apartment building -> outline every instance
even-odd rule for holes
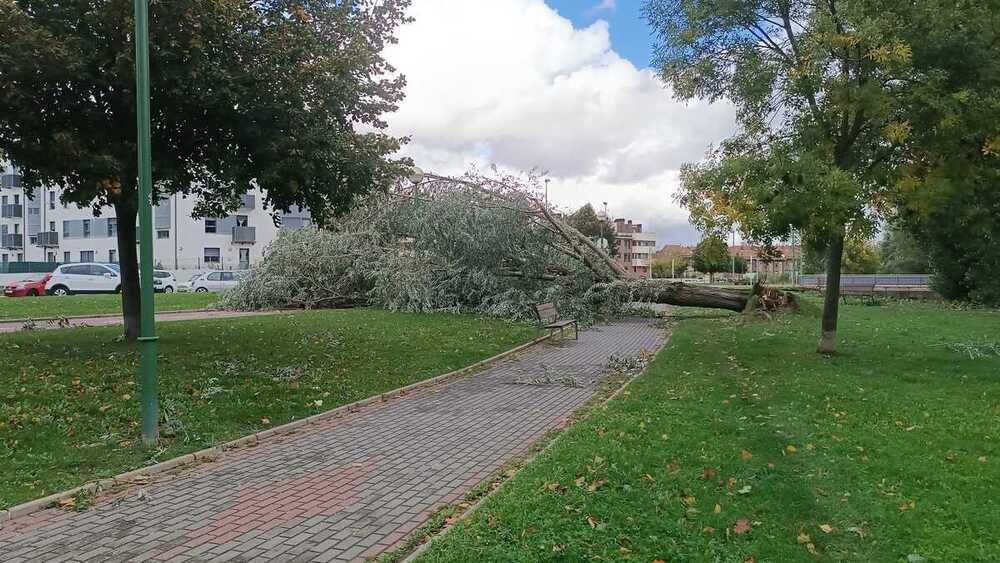
[[[621,218],[616,218],[613,222],[614,231],[617,248],[617,258],[620,264],[627,270],[633,272],[643,279],[651,277],[653,255],[656,251],[656,234],[643,231],[642,224]]]
[[[276,216],[263,205],[265,193],[255,188],[242,197],[239,209],[224,217],[197,218],[193,216],[197,199],[173,194],[154,207],[154,257],[157,267],[174,270],[246,269],[261,259],[268,244],[276,238],[281,230],[293,230],[311,225],[311,218],[305,210],[297,209]],[[94,210],[60,202],[61,189],[55,188],[41,190],[29,196],[20,184],[20,177],[8,167],[0,178],[0,262],[118,262],[117,219],[112,207]]]

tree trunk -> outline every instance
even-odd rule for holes
[[[744,311],[752,294],[761,288],[757,287],[750,291],[688,285],[682,282],[671,282],[656,280],[620,280],[614,282],[597,284],[590,289],[588,301],[595,304],[630,302],[666,304],[670,305],[722,309],[740,312]]]
[[[135,341],[140,334],[140,315],[141,309],[139,275],[138,271],[137,232],[137,206],[134,200],[126,197],[114,203],[117,219],[117,236],[118,252],[121,274],[121,293],[124,327],[124,336],[127,341]]]
[[[844,235],[840,233],[831,243],[828,250],[826,261],[826,285],[824,305],[821,327],[821,337],[817,346],[817,352],[825,354],[832,354],[836,352],[836,339],[840,290],[840,284],[844,243]]]
[[[678,282],[667,282],[665,283],[657,283],[652,302],[662,304],[682,306],[725,309],[740,312],[744,311],[751,293],[737,290],[731,290],[719,288],[694,286]]]

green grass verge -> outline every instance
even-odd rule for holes
[[[62,297],[49,296],[8,298],[0,296],[0,321],[7,319],[31,319],[112,314],[121,314],[121,296],[116,294],[98,294],[96,295],[74,295]],[[210,293],[175,293],[171,294],[155,294],[156,312],[164,312],[203,309],[211,307],[218,300],[218,294]]]
[[[788,316],[772,321],[750,321],[739,317],[689,318],[678,321],[670,344],[623,396],[564,433],[551,447],[448,534],[433,543],[419,561],[730,561],[997,561],[1000,544],[1000,358],[989,348],[1000,345],[1000,311],[954,311],[933,304],[903,303],[880,307],[849,305],[842,308],[840,355],[829,359],[814,353],[817,320],[810,316]]]
[[[0,509],[93,480],[194,451],[464,367],[537,337],[535,327],[455,315],[421,315],[357,309],[243,318],[164,323],[158,324],[160,394],[164,412],[163,441],[159,450],[139,448],[137,355],[132,346],[117,341],[119,327],[12,333],[0,338]]]

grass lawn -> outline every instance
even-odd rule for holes
[[[468,561],[752,561],[967,562],[1000,560],[1000,356],[1000,311],[955,311],[933,304],[905,303],[878,307],[853,304],[842,308],[840,355],[829,359],[813,353],[818,319],[794,315],[775,321],[750,321],[731,316],[678,320],[670,344],[627,392],[568,431],[449,534],[434,542],[421,562]],[[974,343],[972,353],[951,347]],[[975,357],[992,345],[994,355]]]
[[[78,316],[112,314],[121,314],[121,296],[116,294],[98,294],[94,295],[74,295],[62,297],[49,296],[8,298],[0,296],[0,319],[50,318],[62,316]],[[171,294],[155,294],[156,311],[161,312],[203,309],[211,306],[218,298],[218,294],[210,293],[175,293]]]
[[[158,325],[160,394],[165,416],[161,427],[165,438],[159,451],[139,448],[137,355],[132,347],[117,341],[119,327],[20,332],[0,336],[0,509],[84,483],[194,451],[463,367],[516,346],[538,335],[534,327],[448,314],[420,315],[359,309],[305,312],[289,315],[165,323]]]

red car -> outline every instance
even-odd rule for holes
[[[11,297],[42,296],[46,295],[45,286],[48,281],[51,277],[51,273],[47,273],[40,280],[26,280],[9,283],[4,289],[4,296]]]

